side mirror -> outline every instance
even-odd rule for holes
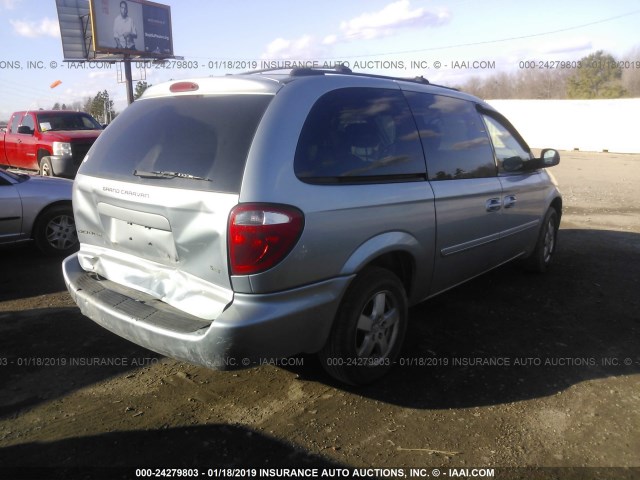
[[[528,172],[532,172],[539,169],[551,167],[559,164],[560,160],[560,155],[555,149],[543,149],[540,157],[529,160],[523,160],[521,157],[517,156],[505,158],[502,163],[502,167],[505,172],[520,172],[524,173]]]
[[[35,131],[28,126],[19,126],[17,130],[17,133],[20,134],[25,134],[32,135],[34,132]]]
[[[516,172],[524,168],[525,162],[518,155],[513,157],[505,158],[502,163],[503,169],[507,172]]]
[[[541,152],[540,160],[539,158],[541,168],[546,168],[558,165],[560,162],[560,157],[559,152],[554,149],[543,149]]]

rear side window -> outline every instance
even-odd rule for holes
[[[412,92],[405,92],[415,117],[424,149],[429,180],[441,180],[488,177],[496,176],[496,167],[492,148],[483,122],[473,103],[461,99],[440,95]]]
[[[184,96],[157,98],[137,101],[127,108],[116,119],[100,136],[91,150],[87,160],[80,168],[78,173],[130,182],[189,189],[210,190],[233,193],[239,192],[246,159],[256,129],[268,104],[273,97],[269,95],[223,95],[217,96]],[[178,172],[184,176],[168,179],[164,178],[140,178],[132,173],[137,170],[147,172]],[[188,175],[209,180],[200,180],[183,177]]]
[[[400,91],[387,89],[359,88],[343,88],[324,94],[312,108],[304,124],[296,151],[294,168],[297,176],[307,183],[371,183],[425,179],[425,165],[417,130],[406,101]]]
[[[8,129],[8,133],[17,133],[17,129],[20,124],[21,115],[15,114],[12,119]]]

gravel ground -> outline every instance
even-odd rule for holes
[[[282,365],[264,365],[236,372],[216,372],[159,356],[111,334],[81,315],[64,289],[58,260],[43,259],[32,246],[2,249],[0,277],[0,478],[136,478],[136,468],[176,468],[189,470],[157,472],[175,476],[222,477],[237,473],[251,479],[254,472],[219,470],[251,468],[299,468],[307,471],[267,471],[262,474],[294,474],[340,476],[432,478],[441,477],[467,477],[494,472],[494,478],[640,478],[640,193],[640,155],[563,152],[561,164],[552,170],[563,190],[565,208],[554,267],[545,275],[529,274],[510,264],[413,308],[407,343],[400,364],[379,384],[359,389],[346,388],[331,381],[310,357],[294,358]]]

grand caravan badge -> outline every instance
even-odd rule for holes
[[[138,192],[130,190],[116,188],[105,186],[101,189],[105,192],[116,194],[140,198],[149,198],[150,196],[148,193]]]

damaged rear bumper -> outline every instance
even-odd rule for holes
[[[288,291],[266,294],[234,294],[233,300],[215,320],[204,320],[172,307],[149,295],[115,283],[82,269],[75,254],[64,260],[62,267],[67,288],[83,314],[110,331],[133,342],[163,355],[220,370],[248,367],[301,353],[314,353],[322,348],[329,334],[340,300],[352,277],[339,277]]]

